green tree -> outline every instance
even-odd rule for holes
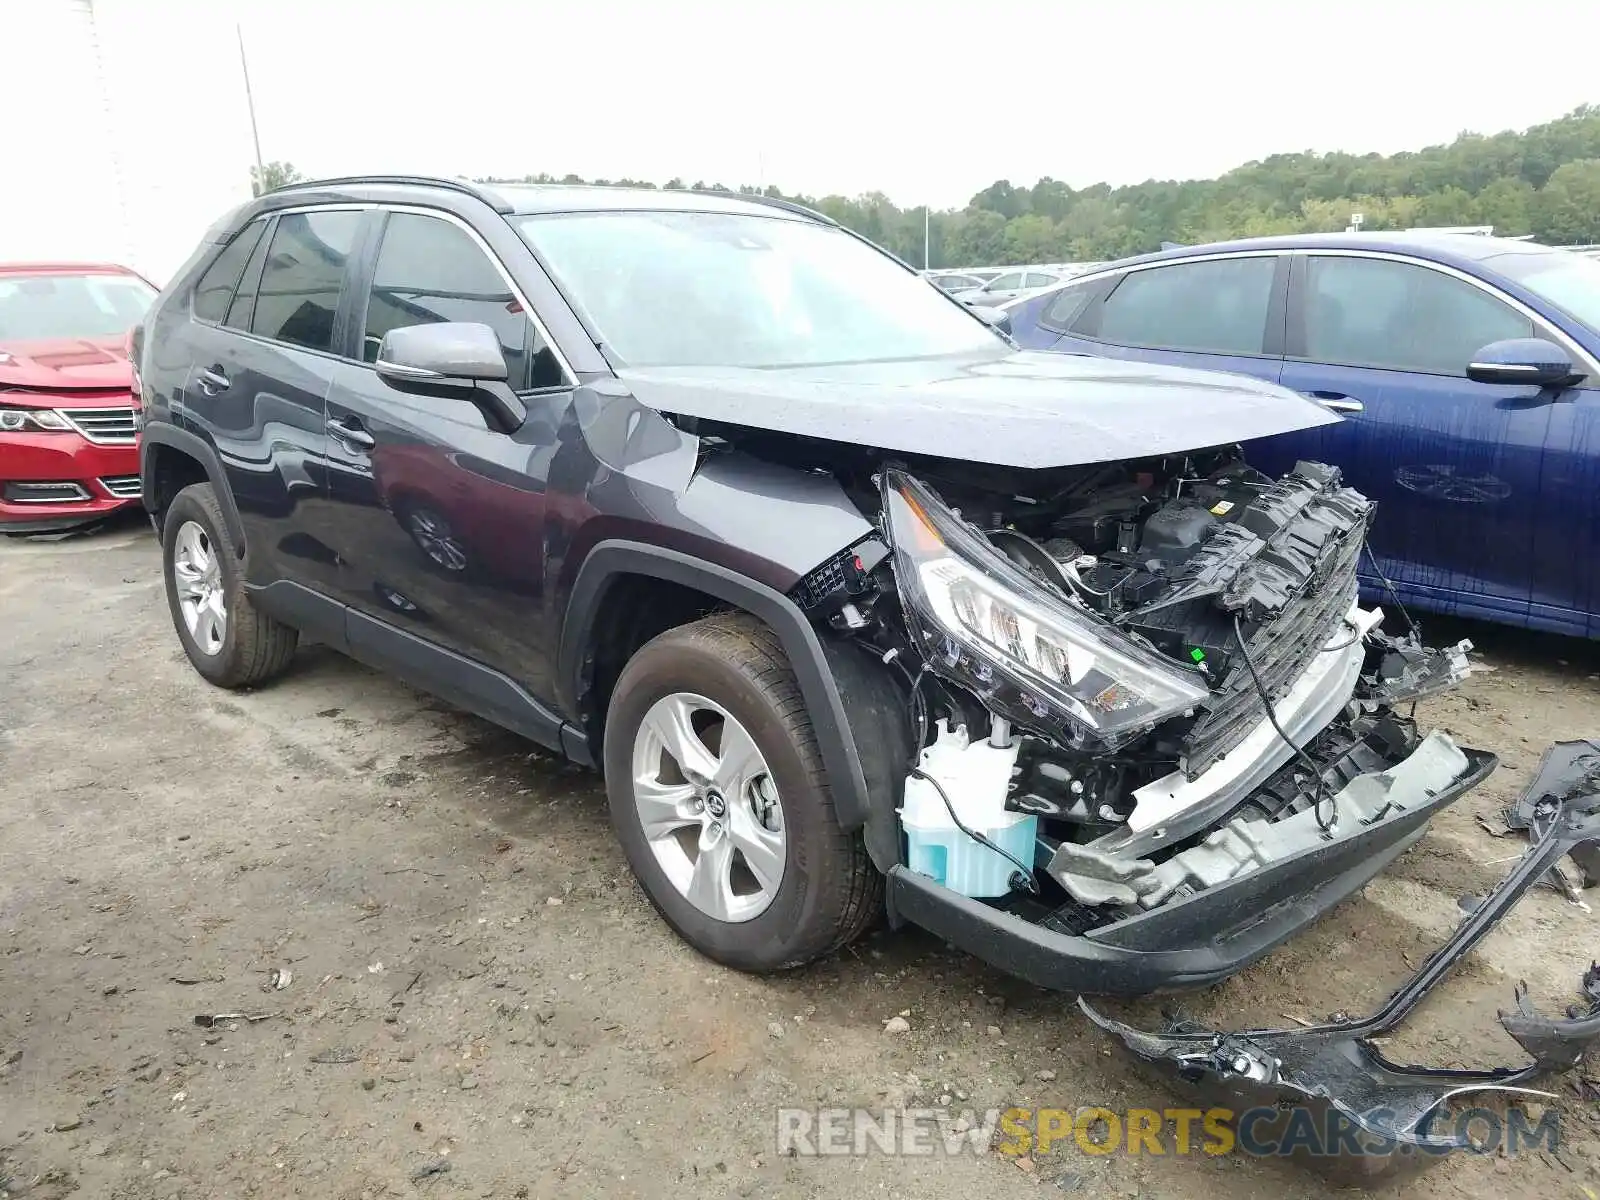
[[[1534,231],[1540,240],[1557,244],[1589,244],[1600,242],[1600,157],[1564,163],[1555,169],[1539,192],[1533,207]]]
[[[1192,244],[1244,236],[1343,230],[1357,212],[1368,230],[1403,229],[1421,225],[1492,225],[1503,234],[1535,233],[1541,240],[1561,244],[1600,242],[1600,106],[1583,106],[1557,119],[1520,132],[1462,133],[1449,143],[1391,155],[1298,151],[1275,154],[1206,180],[1150,180],[1117,188],[1103,182],[1075,189],[1049,175],[1026,187],[1002,178],[975,194],[964,208],[928,214],[932,266],[975,266],[1030,261],[1095,261],[1154,250],[1165,240]],[[791,199],[817,209],[917,266],[923,262],[923,209],[898,207],[882,193],[814,198],[744,185],[738,191]],[[273,163],[286,174],[273,185],[298,177],[290,165]],[[540,173],[517,182],[555,182],[557,177]],[[663,186],[680,190],[688,185],[676,177]],[[695,189],[728,190],[701,180]]]
[[[258,167],[250,168],[252,195],[257,196],[303,180],[304,176],[291,163],[284,161],[270,161]]]

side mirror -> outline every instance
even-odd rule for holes
[[[1003,309],[975,304],[970,306],[972,313],[991,326],[1010,336],[1013,328],[1010,313]]]
[[[444,322],[401,327],[390,330],[382,339],[373,368],[389,386],[409,393],[458,397],[474,403],[492,425],[508,433],[520,428],[527,418],[526,408],[508,384],[508,369],[498,337],[488,325],[471,322]]]
[[[1467,377],[1477,383],[1550,387],[1567,385],[1580,377],[1568,352],[1548,340],[1536,338],[1504,339],[1488,344],[1475,353],[1466,370]]]

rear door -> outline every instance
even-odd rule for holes
[[[254,221],[223,250],[197,283],[190,343],[192,351],[180,420],[216,447],[241,517],[247,542],[249,582],[258,586],[285,578],[329,588],[335,573],[321,518],[327,446],[325,398],[340,361],[334,352],[348,309],[346,270],[357,244],[363,214],[356,208],[334,207],[281,213]]]
[[[464,222],[443,212],[406,209],[380,212],[353,325],[363,361],[348,363],[338,372],[329,399],[330,500],[340,562],[339,596],[357,612],[505,673],[539,698],[551,698],[550,657],[540,616],[546,525],[546,488],[558,419],[570,396],[571,380],[498,259]],[[415,395],[390,388],[371,367],[385,333],[393,328],[442,321],[473,321],[489,325],[499,336],[512,383],[530,411],[527,423],[513,435],[493,428],[469,399]],[[381,633],[368,655],[388,656],[406,643]],[[351,619],[352,650],[369,626]],[[404,675],[404,662],[389,664]]]
[[[1347,481],[1380,504],[1370,544],[1390,581],[1426,606],[1481,617],[1526,617],[1532,598],[1530,554],[1541,524],[1540,480],[1551,406],[1527,388],[1476,384],[1464,376],[1474,351],[1493,340],[1534,335],[1534,321],[1483,283],[1433,264],[1376,254],[1342,252],[1298,255],[1293,272],[1282,383],[1343,410],[1343,423],[1314,431],[1320,456],[1342,468]]]

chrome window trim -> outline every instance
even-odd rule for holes
[[[441,219],[455,226],[467,235],[487,258],[518,302],[559,365],[565,378],[562,388],[576,386],[577,374],[522,289],[499,257],[478,232],[467,222],[455,214],[445,210],[420,205],[396,203],[380,203],[370,206],[385,212],[401,212]],[[375,364],[363,362],[359,364],[371,370]],[[375,256],[373,263],[375,273],[377,261]],[[381,256],[381,240],[377,249]]]
[[[1293,255],[1367,258],[1418,266],[1437,271],[1468,283],[1511,307],[1530,320],[1536,330],[1542,329],[1573,356],[1573,360],[1593,382],[1600,383],[1600,364],[1569,336],[1528,305],[1489,282],[1452,266],[1412,255],[1395,252],[1343,247],[1276,247],[1212,252],[1088,272],[1065,282],[1048,295],[1078,284],[1102,280],[1108,277],[1184,263],[1248,257]],[[1316,362],[1320,360],[1283,355],[1285,362]],[[1399,370],[1404,368],[1364,366],[1360,369]],[[1088,341],[1104,340],[1084,338]]]

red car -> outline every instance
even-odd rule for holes
[[[129,330],[140,321],[156,295],[156,289],[132,271],[111,264],[0,264],[0,533],[25,533],[66,529],[101,519],[140,500],[135,391],[125,343]]]

